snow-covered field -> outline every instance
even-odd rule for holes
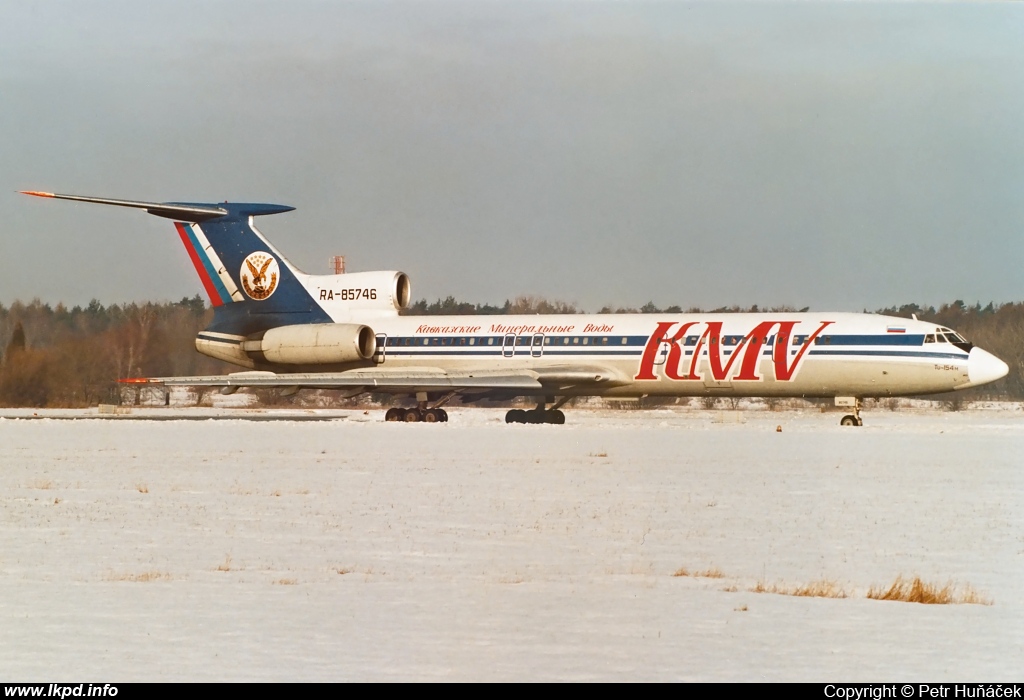
[[[9,680],[504,680],[1019,680],[1024,663],[1024,414],[1019,410],[866,412],[864,428],[839,428],[839,414],[807,411],[571,410],[565,426],[504,425],[502,410],[452,409],[449,424],[384,424],[379,411],[292,411],[296,415],[334,415],[338,421],[13,420],[34,412],[2,411],[0,421],[0,677]],[[926,605],[865,599],[869,586],[891,584],[900,575],[970,586],[992,604]],[[757,585],[792,587],[826,580],[846,590],[847,598],[814,598],[750,592]],[[156,416],[240,415],[227,409],[151,409]],[[97,414],[93,411],[35,412],[45,416]],[[680,569],[722,577],[672,575]]]

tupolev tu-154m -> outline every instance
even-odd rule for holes
[[[332,389],[350,398],[369,391],[411,398],[417,405],[386,410],[387,421],[446,422],[445,405],[456,396],[462,402],[523,397],[537,401],[534,410],[509,410],[506,422],[563,424],[566,418],[560,409],[570,398],[584,396],[617,397],[668,396],[827,397],[852,411],[840,423],[859,427],[862,398],[942,393],[986,384],[1007,375],[1008,365],[951,329],[920,320],[855,313],[791,313],[401,316],[411,299],[410,279],[402,272],[384,271],[312,276],[297,269],[255,228],[254,217],[292,211],[290,206],[252,203],[154,203],[24,191],[35,196],[135,208],[172,220],[214,308],[213,322],[195,338],[197,351],[247,369],[222,376],[169,377],[127,380],[165,386],[217,387],[227,394],[244,387],[278,388],[288,395],[302,389]]]

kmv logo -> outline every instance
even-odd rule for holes
[[[703,379],[747,381],[760,381],[759,366],[763,347],[770,345],[775,381],[792,381],[809,347],[825,328],[835,322],[824,320],[812,334],[802,338],[798,350],[790,360],[790,346],[797,321],[766,321],[759,324],[729,348],[723,349],[722,321],[704,322],[693,321],[679,324],[674,333],[677,322],[660,322],[646,344],[635,380],[658,380],[654,367],[664,363],[664,376],[670,380],[699,381]],[[697,372],[705,349],[710,376],[706,377]],[[704,325],[706,329],[698,336],[696,331],[688,336],[692,328]],[[667,347],[667,357],[662,357]],[[728,352],[728,360],[722,359]]]
[[[264,300],[273,294],[277,286],[280,272],[278,263],[273,256],[265,252],[253,252],[245,258],[240,273],[240,277],[244,291],[251,298],[255,300]]]

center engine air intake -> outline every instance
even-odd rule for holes
[[[370,327],[359,324],[312,324],[278,327],[266,331],[261,339],[244,341],[242,347],[247,353],[259,353],[266,362],[285,364],[328,364],[357,362],[371,359],[376,351],[376,336]]]

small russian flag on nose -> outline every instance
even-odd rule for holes
[[[887,333],[906,333],[906,326],[895,326],[889,325],[891,326],[887,326]]]

